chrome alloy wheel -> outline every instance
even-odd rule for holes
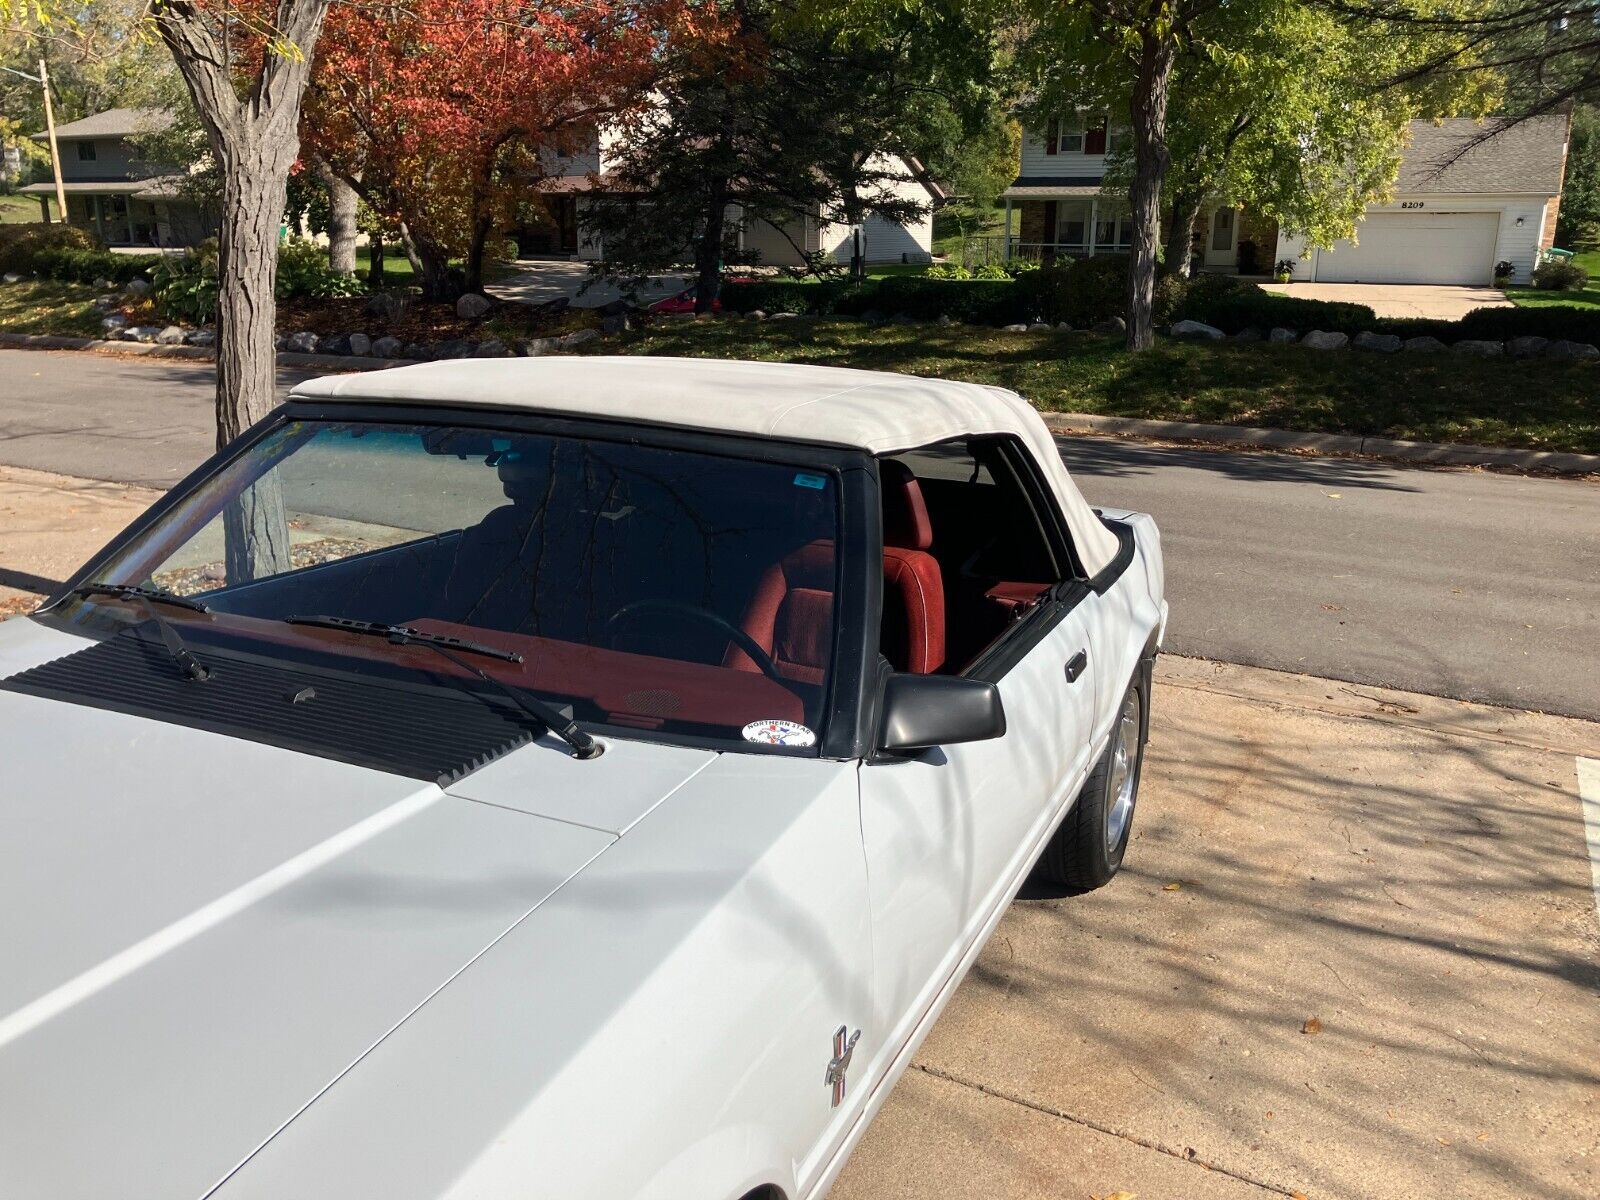
[[[1138,690],[1130,690],[1122,708],[1113,737],[1113,753],[1107,797],[1105,829],[1107,854],[1114,855],[1126,835],[1135,804],[1137,779],[1136,770],[1140,746],[1141,700]]]

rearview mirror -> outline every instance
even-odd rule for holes
[[[1006,731],[1006,720],[999,691],[993,683],[960,678],[896,673],[887,678],[884,690],[879,751],[898,754],[950,744],[985,740],[1002,736]]]

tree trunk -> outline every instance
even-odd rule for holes
[[[487,213],[478,213],[473,220],[472,235],[465,263],[464,289],[469,292],[482,292],[484,279],[484,261],[488,238],[492,230],[492,221]]]
[[[320,159],[315,162],[315,170],[328,191],[329,211],[328,231],[329,241],[329,265],[332,272],[353,277],[356,270],[357,217],[358,199],[353,187]]]
[[[1193,228],[1200,215],[1205,196],[1198,193],[1179,192],[1175,194],[1172,203],[1172,223],[1168,236],[1165,254],[1167,269],[1178,277],[1186,279],[1190,277],[1193,254]]]
[[[452,280],[446,251],[429,237],[420,236],[403,223],[401,227],[402,241],[414,271],[420,282],[423,300],[435,302],[451,302],[458,298],[459,291]]]
[[[722,246],[725,228],[728,199],[728,182],[720,179],[713,183],[708,197],[704,228],[696,249],[696,281],[695,314],[712,312],[720,291]]]
[[[376,228],[369,238],[369,268],[367,278],[367,286],[371,289],[379,289],[384,286],[385,246],[382,230]]]
[[[1165,134],[1170,79],[1175,55],[1174,41],[1146,30],[1142,35],[1139,65],[1130,105],[1134,140],[1135,166],[1130,195],[1132,226],[1132,254],[1127,311],[1127,350],[1140,352],[1153,346],[1152,312],[1159,237],[1160,200],[1162,185],[1170,160]]]

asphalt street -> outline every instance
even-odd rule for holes
[[[1168,646],[1175,653],[1600,720],[1600,486],[1591,482],[1398,467],[1380,462],[1165,447],[1103,439],[1065,440],[1062,451],[1091,503],[1151,511],[1163,527],[1172,617]],[[212,449],[210,365],[6,349],[0,352],[0,464],[156,487],[171,486]],[[279,372],[283,390],[311,372]]]

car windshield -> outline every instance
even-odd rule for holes
[[[839,486],[832,470],[645,444],[455,426],[292,420],[268,434],[164,514],[85,583],[150,588],[143,598],[106,586],[60,610],[67,620],[107,630],[151,620],[152,607],[203,657],[206,648],[285,656],[313,654],[341,671],[457,675],[461,685],[479,671],[615,734],[737,745],[815,746],[822,737],[833,655]],[[375,623],[470,642],[464,665],[419,646],[338,625],[338,621]],[[205,608],[162,601],[159,592],[201,601]]]

